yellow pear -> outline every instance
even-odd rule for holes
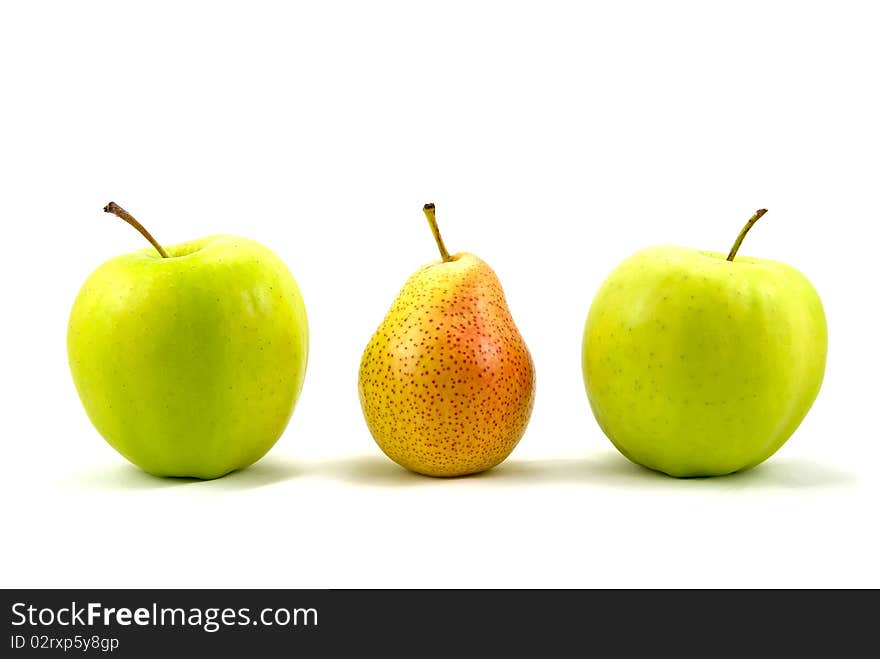
[[[535,374],[530,353],[512,318],[498,278],[486,262],[467,252],[449,256],[438,229],[432,203],[423,207],[442,257],[420,268],[406,282],[364,351],[359,372],[359,395],[365,419],[375,441],[388,457],[409,470],[428,475],[451,477],[485,471],[507,458],[525,431],[534,402]]]

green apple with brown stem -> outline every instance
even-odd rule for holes
[[[308,354],[308,327],[305,307],[295,279],[280,258],[264,246],[244,238],[225,235],[212,236],[163,248],[138,221],[112,201],[104,210],[123,219],[140,231],[154,247],[110,259],[93,272],[82,286],[70,312],[67,340],[69,363],[74,383],[91,422],[108,443],[126,458],[153,475],[211,479],[254,463],[273,446],[287,425],[303,384]]]
[[[602,430],[623,455],[641,465],[678,477],[722,475],[756,466],[777,451],[801,423],[818,394],[825,370],[827,347],[826,318],[817,292],[802,273],[785,263],[736,255],[745,235],[766,210],[760,210],[747,222],[726,258],[722,253],[671,246],[645,248],[622,262],[602,284],[590,308],[583,335],[582,366],[589,403]]]

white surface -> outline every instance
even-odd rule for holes
[[[3,398],[0,585],[28,587],[695,586],[879,586],[877,518],[877,263],[880,163],[878,10],[868,3],[612,3],[314,3],[311,9],[265,3],[148,3],[57,3],[4,4],[0,17],[3,102],[0,111],[3,320],[0,329]],[[126,207],[167,244],[222,231],[246,235],[269,245],[287,261],[305,293],[313,346],[303,395],[286,433],[263,462],[216,482],[188,483],[152,479],[127,464],[92,430],[66,368],[65,335],[68,310],[84,277],[106,258],[145,246],[135,231],[100,211],[111,198]],[[763,205],[771,211],[752,231],[740,253],[784,260],[804,271],[824,297],[831,348],[824,388],[801,428],[773,459],[749,473],[713,480],[676,481],[632,466],[606,441],[589,412],[580,372],[580,336],[591,297],[610,268],[634,250],[660,241],[726,251],[749,214]],[[449,249],[474,251],[495,267],[537,366],[538,392],[530,429],[508,462],[484,476],[445,481],[413,476],[383,458],[362,421],[355,379],[362,349],[407,276],[436,252],[420,206],[434,200]]]

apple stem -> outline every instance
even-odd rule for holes
[[[449,262],[451,258],[445,246],[439,231],[435,214],[435,207],[434,203],[428,203],[424,205],[423,210],[426,216],[441,255],[443,262]]]
[[[727,261],[733,261],[746,235],[754,224],[767,212],[767,209],[760,209],[751,217],[741,231],[732,247],[727,257]]]
[[[159,253],[162,258],[169,258],[169,256],[163,248],[143,226],[123,208],[114,202],[110,201],[103,209],[105,213],[112,213],[132,226],[140,232],[152,245]]]

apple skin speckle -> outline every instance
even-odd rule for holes
[[[497,465],[509,455],[524,433],[533,407],[535,392],[535,370],[529,351],[512,318],[497,276],[486,263],[470,253],[455,254],[448,263],[436,262],[422,267],[407,281],[363,353],[359,377],[359,393],[365,420],[377,444],[392,460],[413,471],[432,476],[458,476],[483,471]]]

